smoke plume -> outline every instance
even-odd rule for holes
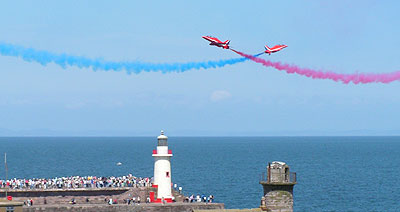
[[[183,72],[194,69],[205,69],[222,67],[227,65],[231,65],[243,62],[249,59],[245,58],[238,58],[221,60],[200,62],[170,63],[163,63],[133,62],[126,61],[122,62],[106,61],[102,59],[91,59],[86,57],[69,55],[67,54],[57,54],[46,51],[33,49],[6,43],[0,43],[0,55],[18,57],[29,62],[37,62],[42,65],[46,65],[50,63],[54,63],[64,68],[68,66],[73,66],[81,68],[90,68],[94,70],[117,71],[121,71],[125,70],[128,74],[134,73],[137,74],[143,72],[160,72],[164,73],[173,72]]]
[[[275,62],[269,61],[231,49],[231,50],[240,55],[257,63],[259,63],[267,67],[271,67],[276,69],[280,71],[284,71],[289,74],[293,74],[293,73],[315,79],[329,79],[337,82],[341,82],[347,84],[351,82],[355,84],[362,83],[364,84],[369,83],[390,83],[394,81],[400,81],[400,71],[398,71],[387,73],[382,73],[378,74],[374,73],[364,73],[342,74],[329,71],[320,71],[307,68],[303,68],[293,65],[286,64],[279,62]]]

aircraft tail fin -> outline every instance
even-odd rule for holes
[[[230,43],[230,40],[227,40],[223,43],[227,45]]]
[[[265,49],[268,50],[270,50],[270,48],[266,45],[265,44]]]

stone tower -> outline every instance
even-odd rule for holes
[[[296,172],[290,172],[289,167],[286,163],[274,161],[274,162],[268,164],[267,169],[267,175],[263,175],[260,183],[263,187],[264,195],[261,200],[261,206],[260,206],[263,211],[274,212],[293,212],[293,189],[296,182]]]

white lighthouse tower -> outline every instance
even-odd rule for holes
[[[170,159],[172,156],[172,151],[168,149],[168,142],[167,144],[168,137],[164,135],[164,131],[161,131],[161,135],[158,136],[158,140],[157,149],[153,151],[152,155],[155,159],[154,168],[154,176],[153,187],[157,187],[157,199],[155,199],[155,202],[160,202],[164,199],[165,202],[172,202],[171,183],[171,168]]]

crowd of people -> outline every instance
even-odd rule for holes
[[[76,176],[45,179],[44,178],[22,179],[18,179],[0,180],[0,188],[19,189],[59,189],[82,188],[99,188],[116,187],[114,188],[123,187],[147,187],[151,186],[152,178],[144,178],[136,177],[130,174],[126,176],[116,177],[112,176],[108,177],[85,176],[85,177]]]
[[[214,200],[214,196],[212,195],[207,196],[205,195],[196,195],[192,194],[191,196],[183,198],[183,202],[193,203],[196,202],[201,202],[212,203]],[[173,188],[181,194],[182,194],[182,187],[181,187],[174,183]]]
[[[214,200],[214,196],[212,195],[207,196],[205,195],[196,195],[196,196],[192,194],[191,196],[185,198],[184,201],[185,202],[193,203],[194,202],[205,202],[212,203]]]
[[[16,179],[0,180],[0,189],[8,188],[9,189],[22,189],[20,190],[29,189],[29,190],[36,189],[64,189],[87,188],[105,188],[140,187],[151,187],[153,178],[147,178],[136,177],[131,174],[118,177],[113,176],[109,177],[86,176],[82,177],[78,176],[49,178]],[[211,203],[215,200],[213,195],[205,196],[207,195],[193,195],[183,198],[183,202],[191,203],[202,202]],[[137,197],[132,197],[124,200],[124,203],[130,205],[140,204],[141,200],[139,196]],[[175,183],[172,188],[181,194],[182,194],[182,188]],[[117,204],[117,199],[104,199],[109,204]],[[23,203],[29,206],[33,205],[33,199],[29,199]],[[77,204],[74,198],[68,203],[73,204]],[[146,203],[150,203],[150,199],[148,196],[144,201]],[[46,204],[46,199],[44,199],[44,204]],[[87,197],[87,202],[90,202]]]

